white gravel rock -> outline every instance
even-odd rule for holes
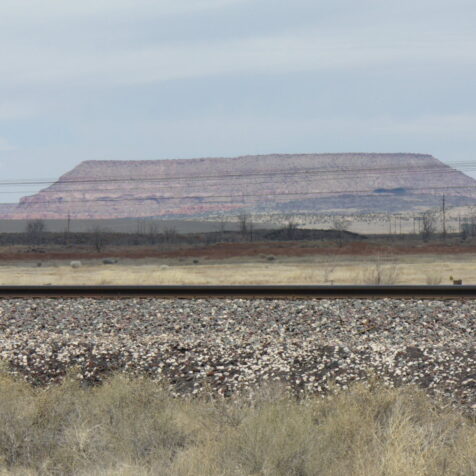
[[[345,389],[351,382],[378,377],[390,387],[413,382],[434,395],[443,396],[473,412],[476,404],[476,301],[460,300],[439,301],[386,299],[372,300],[279,300],[199,299],[195,300],[137,299],[74,299],[0,299],[0,357],[8,362],[11,370],[38,384],[59,381],[71,365],[78,367],[85,382],[96,383],[112,371],[129,371],[167,381],[177,395],[206,392],[221,396],[248,389],[266,381],[280,381],[298,394],[327,393],[333,385]]]

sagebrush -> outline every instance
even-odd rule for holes
[[[454,410],[442,409],[416,388],[387,389],[382,387],[355,386],[346,392],[327,398],[312,396],[298,401],[277,388],[265,387],[253,393],[225,400],[173,399],[160,384],[149,380],[115,376],[98,387],[86,387],[69,377],[63,384],[36,389],[5,374],[0,377],[0,470],[1,474],[168,475],[363,475],[474,475],[476,471],[476,422]]]

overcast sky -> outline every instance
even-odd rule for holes
[[[476,75],[476,4],[475,0],[27,0],[0,0],[0,179],[54,179],[84,160],[183,158],[271,153],[338,152],[427,152],[446,162],[472,161],[476,148],[476,96],[474,82]],[[1,187],[0,202],[14,201],[33,187]]]

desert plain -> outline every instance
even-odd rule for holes
[[[0,285],[163,285],[276,284],[450,284],[454,280],[462,280],[464,284],[476,284],[476,247],[469,244],[464,246],[434,244],[387,247],[370,245],[366,243],[352,243],[339,247],[327,247],[321,244],[303,243],[298,244],[239,243],[235,244],[220,244],[207,247],[160,251],[156,249],[126,250],[118,248],[106,250],[100,254],[90,252],[29,254],[5,252],[6,258],[0,263]],[[80,267],[71,267],[72,261],[80,261]]]

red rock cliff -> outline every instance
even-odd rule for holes
[[[47,188],[34,195],[22,198],[18,207],[9,213],[12,218],[63,218],[69,213],[72,218],[111,218],[171,215],[194,215],[214,211],[227,211],[269,203],[287,202],[304,198],[333,196],[345,193],[371,193],[378,189],[404,188],[415,193],[474,195],[476,181],[451,168],[429,155],[417,154],[347,154],[303,154],[247,156],[232,158],[215,158],[143,161],[84,161]]]

